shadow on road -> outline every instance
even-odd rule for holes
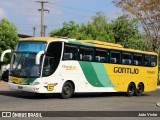
[[[53,98],[51,99],[56,98],[60,97],[59,96],[58,94],[44,94],[46,95],[42,94],[43,95],[32,93],[20,91],[0,91],[0,95],[2,96],[6,96],[18,98],[31,99],[46,99]]]
[[[56,99],[58,98],[59,100],[60,96],[59,94],[40,94],[42,95],[33,93],[18,91],[0,91],[0,95],[3,96],[7,96],[19,98],[30,99]],[[74,94],[72,98],[88,98],[103,97],[127,97],[126,94],[127,93],[78,93]],[[149,96],[148,94],[144,94],[141,96]]]

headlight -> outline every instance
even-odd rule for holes
[[[34,82],[30,83],[30,85],[37,85],[41,83],[38,82]]]

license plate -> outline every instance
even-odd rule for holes
[[[22,86],[18,86],[18,89],[23,90],[23,87]]]

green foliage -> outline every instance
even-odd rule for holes
[[[152,44],[152,49],[155,53],[158,49],[160,49],[160,16],[160,0],[113,0],[113,3],[118,7],[122,8],[124,10],[122,11],[127,11],[127,14],[130,15],[131,15],[137,18],[141,24],[142,27],[145,33],[145,38],[151,42]]]
[[[127,43],[130,38],[135,38],[136,36],[139,37],[137,36],[138,32],[138,24],[137,26],[138,22],[134,19],[130,20],[128,20],[126,16],[121,16],[116,19],[117,20],[112,21],[112,26],[114,34],[115,41],[116,43],[120,43],[125,45],[126,41]]]
[[[15,46],[18,40],[18,35],[16,27],[15,28],[14,24],[11,23],[6,19],[5,18],[1,20],[0,23],[0,56],[2,52],[7,49],[14,49]],[[9,62],[10,58],[10,55],[6,55],[6,57],[4,61],[7,62]]]
[[[87,25],[83,24],[79,25],[77,23],[76,25],[74,21],[70,21],[69,23],[64,22],[62,28],[58,30],[55,30],[51,31],[50,36],[54,37],[55,36],[61,36],[65,37],[74,38],[80,40],[85,39],[102,40],[100,41],[114,42],[114,36],[113,32],[111,28],[111,25],[106,21],[106,17],[102,12],[98,12],[97,11],[96,16],[93,16],[90,22],[87,23]]]
[[[125,47],[130,48],[142,50],[150,50],[151,46],[151,43],[146,41],[145,40],[144,36],[143,35],[139,33],[138,25],[138,21],[137,19],[133,19],[129,20],[126,16],[121,16],[119,17],[115,20],[112,21],[112,28],[114,33],[115,43],[117,43],[121,44]]]
[[[80,40],[85,39],[97,40],[109,42],[122,44],[125,47],[135,49],[146,50],[150,50],[152,46],[150,42],[146,42],[143,35],[139,33],[138,24],[138,20],[136,19],[129,19],[125,16],[121,16],[114,20],[110,23],[107,22],[106,17],[103,12],[97,12],[95,16],[93,16],[89,22],[86,25],[84,24],[79,25],[77,24],[73,21],[67,22],[69,23],[64,22],[63,27],[60,29],[51,31],[50,36],[54,37],[55,36],[60,36],[72,38]]]

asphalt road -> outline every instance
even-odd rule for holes
[[[143,96],[138,97],[136,96],[131,97],[127,97],[123,94],[117,93],[109,93],[83,94],[78,94],[74,95],[71,99],[62,99],[57,95],[48,94],[47,96],[43,97],[37,97],[35,94],[31,93],[24,92],[12,91],[8,89],[7,83],[1,82],[0,83],[0,111],[160,111],[160,107],[157,107],[155,103],[160,102],[160,89],[156,90],[158,91],[148,93],[144,93]]]

